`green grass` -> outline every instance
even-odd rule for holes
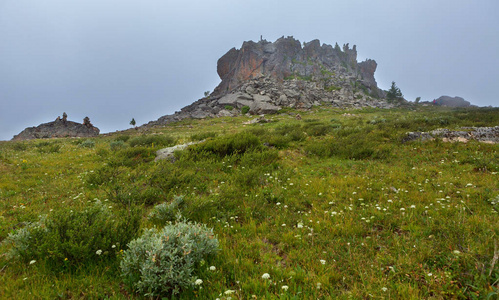
[[[247,117],[188,120],[150,129],[146,134],[130,130],[125,134],[93,138],[93,147],[81,147],[82,140],[62,139],[44,141],[0,142],[0,241],[5,240],[9,234],[44,215],[51,216],[88,209],[98,198],[119,217],[131,205],[142,209],[141,229],[155,225],[146,218],[156,204],[173,202],[176,196],[183,196],[183,203],[179,210],[187,220],[203,223],[213,229],[220,242],[220,252],[196,269],[196,276],[203,280],[201,287],[183,290],[178,299],[252,299],[253,295],[260,299],[360,299],[364,298],[421,299],[497,299],[499,291],[499,262],[492,266],[495,243],[499,248],[499,145],[477,143],[401,142],[407,131],[428,131],[439,128],[457,129],[464,126],[499,126],[499,109],[451,109],[421,107],[389,110],[368,109],[349,111],[319,107],[309,111],[292,111],[267,117],[274,121],[263,124],[244,125]],[[33,263],[8,258],[9,245],[1,244],[0,252],[0,299],[143,298],[128,289],[119,275],[119,252],[115,259],[76,264],[71,268],[54,270],[40,257]],[[167,160],[154,162],[154,152],[163,147],[202,139],[206,141],[176,155],[175,163]],[[269,280],[261,278],[264,273],[270,274]],[[294,119],[299,112],[303,120]]]

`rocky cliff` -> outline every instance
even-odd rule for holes
[[[12,140],[24,140],[37,139],[52,138],[75,137],[93,137],[99,135],[100,130],[92,125],[88,117],[84,118],[83,123],[77,123],[72,121],[68,121],[66,113],[64,113],[62,118],[58,117],[55,121],[42,124],[36,127],[29,127],[24,130],[13,138]]]
[[[195,102],[172,115],[164,116],[147,125],[159,125],[187,118],[199,118],[238,115],[244,106],[253,114],[261,114],[274,113],[284,107],[288,107],[308,109],[315,105],[328,105],[338,107],[375,107],[388,108],[392,106],[384,100],[385,93],[378,88],[374,75],[378,64],[372,59],[357,63],[357,53],[355,44],[351,49],[348,43],[341,47],[322,44],[317,40],[302,44],[292,37],[282,37],[272,43],[265,40],[244,42],[240,49],[232,48],[218,60],[217,69],[221,82],[210,95]]]

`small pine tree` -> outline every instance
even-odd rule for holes
[[[415,103],[418,104],[420,102],[421,98],[422,97],[418,97],[415,99]]]
[[[210,91],[205,91],[204,94],[205,97],[208,97],[210,95]]]
[[[136,124],[136,122],[134,118],[132,118],[131,122],[130,120],[130,125],[135,126]]]
[[[393,103],[396,102],[401,102],[403,99],[403,95],[401,91],[396,85],[394,81],[392,81],[392,83],[391,87],[388,91],[386,97],[388,101],[389,102]]]

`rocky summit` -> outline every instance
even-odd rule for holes
[[[62,118],[58,116],[55,121],[42,124],[36,127],[31,127],[27,128],[13,138],[12,140],[24,140],[39,139],[52,138],[75,137],[93,137],[99,135],[100,130],[92,125],[88,117],[84,117],[83,123],[79,123],[67,120],[67,116],[65,112]]]
[[[232,48],[218,60],[217,69],[221,82],[210,95],[199,100],[172,115],[163,116],[156,121],[151,122],[147,125],[160,125],[188,118],[199,118],[237,115],[241,113],[262,114],[274,113],[285,107],[308,109],[315,105],[327,105],[338,107],[358,108],[369,107],[389,108],[393,106],[384,100],[386,93],[378,88],[374,75],[378,64],[374,60],[368,59],[362,62],[357,62],[357,52],[355,44],[351,49],[348,43],[342,46],[322,44],[317,39],[303,44],[292,37],[282,37],[272,43],[262,39],[258,42],[246,41],[240,49]]]
[[[469,107],[471,103],[467,101],[461,97],[456,96],[456,97],[445,96],[441,96],[433,101],[434,106],[435,105],[453,107]]]

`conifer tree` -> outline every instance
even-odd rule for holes
[[[396,102],[401,102],[403,99],[403,95],[401,91],[396,85],[394,81],[392,81],[392,83],[391,87],[388,91],[386,97],[388,101],[389,102],[393,103]]]

